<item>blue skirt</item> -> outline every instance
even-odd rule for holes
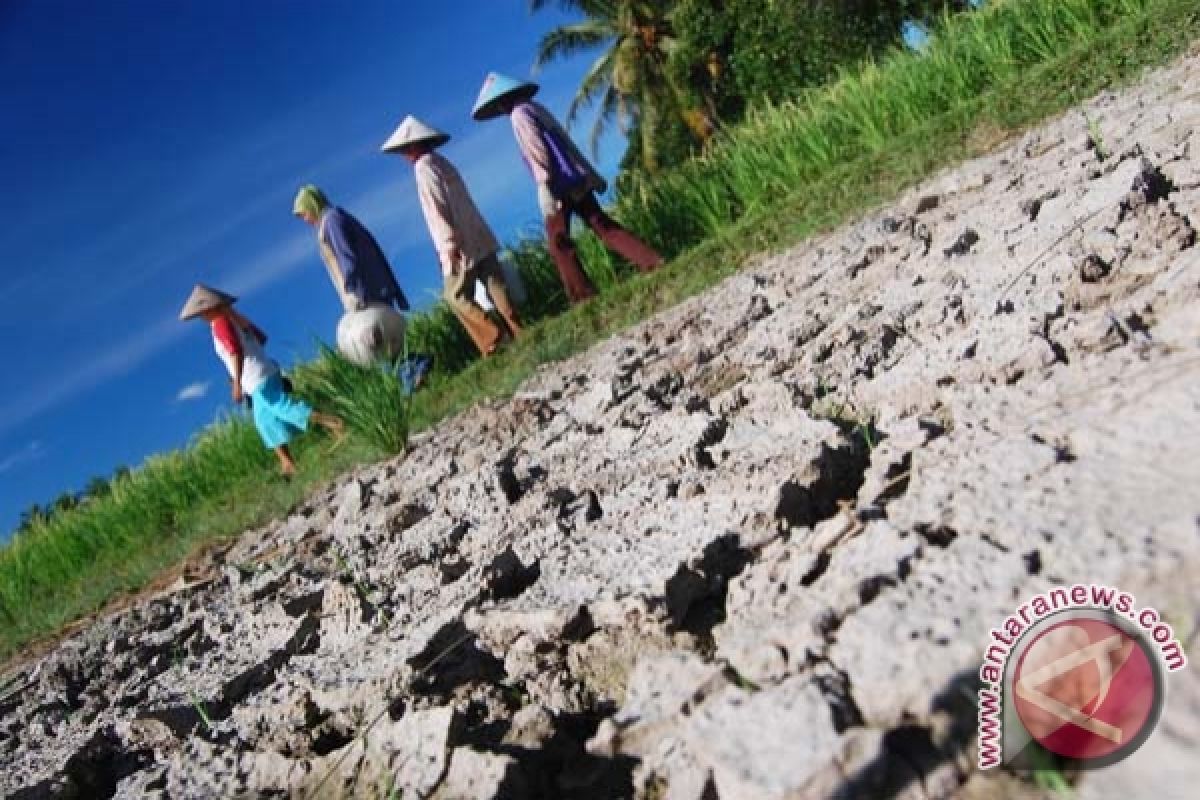
[[[253,417],[258,432],[265,445],[272,450],[289,443],[297,433],[307,430],[312,410],[310,406],[288,394],[284,389],[280,375],[278,373],[265,380],[252,394]]]

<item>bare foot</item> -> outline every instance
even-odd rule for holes
[[[337,417],[332,415],[320,413],[314,413],[312,419],[316,424],[330,432],[338,443],[345,436],[346,428],[344,421]]]

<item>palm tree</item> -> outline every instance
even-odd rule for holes
[[[636,144],[640,165],[648,171],[655,171],[660,164],[656,138],[664,121],[671,116],[683,119],[702,142],[712,132],[708,115],[689,108],[682,91],[669,79],[666,61],[675,42],[669,16],[675,0],[554,0],[561,10],[584,14],[582,21],[556,28],[545,35],[540,42],[535,64],[539,68],[554,60],[601,48],[602,52],[586,73],[568,111],[567,123],[573,123],[582,109],[598,104],[598,113],[590,135],[590,144],[593,154],[606,127],[615,120],[626,134],[635,126],[639,134]],[[552,0],[530,0],[530,7],[535,13],[550,4]]]

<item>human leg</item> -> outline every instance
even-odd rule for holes
[[[486,314],[475,302],[473,296],[476,278],[473,270],[463,270],[456,274],[446,276],[444,294],[446,301],[460,321],[481,354],[486,357],[494,351],[501,337],[500,329],[488,318]]]
[[[492,254],[481,261],[475,268],[478,279],[483,281],[493,304],[504,320],[509,330],[514,337],[519,336],[522,330],[515,307],[509,296],[507,286],[496,255]]]
[[[578,258],[575,246],[569,235],[569,211],[564,209],[545,218],[545,227],[548,246],[570,303],[575,304],[595,296],[596,290],[584,272]]]
[[[259,434],[265,445],[276,453],[283,475],[295,474],[295,464],[288,445],[297,433],[307,430],[311,423],[326,429],[340,440],[345,432],[345,423],[335,416],[315,411],[306,403],[284,390],[280,376],[273,375],[253,393],[253,418]]]
[[[652,271],[663,264],[663,258],[652,248],[611,218],[600,206],[594,195],[590,194],[578,202],[576,207],[579,214],[607,247],[633,264],[643,273]]]
[[[311,421],[329,432],[339,439],[343,437],[345,433],[345,423],[339,418],[335,416],[313,410],[310,416]]]
[[[280,464],[281,473],[285,476],[290,477],[296,474],[296,467],[289,448],[286,444],[273,448],[276,454]]]
[[[275,375],[266,380],[252,395],[253,418],[260,437],[268,448],[274,450],[289,443],[296,433],[307,430],[313,411],[307,404],[284,391],[280,377]]]

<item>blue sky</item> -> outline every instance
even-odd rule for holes
[[[529,76],[539,35],[567,19],[552,11],[530,16],[525,0],[444,0],[440,3],[291,0],[155,1],[2,0],[0,7],[0,89],[0,348],[5,378],[0,400],[0,539],[16,524],[20,511],[159,451],[179,447],[229,405],[225,378],[203,325],[177,323],[176,314],[192,285],[201,280],[240,295],[243,309],[271,334],[271,352],[284,363],[311,357],[315,337],[330,340],[341,310],[318,256],[311,229],[289,214],[296,187],[312,181],[367,224],[386,250],[403,287],[418,307],[431,303],[441,280],[418,207],[408,164],[377,149],[405,114],[413,113],[455,135],[443,152],[457,163],[480,206],[503,240],[537,224],[536,198],[505,119],[475,124],[468,113],[488,69]],[[562,115],[590,57],[550,66],[539,74],[542,101]],[[606,142],[600,167],[611,174],[622,144],[615,135]]]

